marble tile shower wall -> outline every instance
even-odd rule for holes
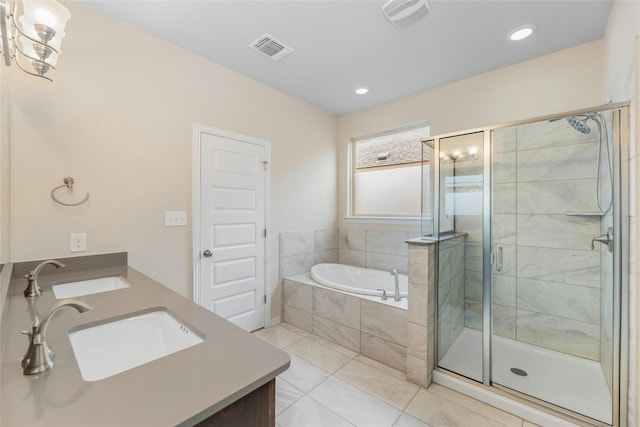
[[[600,360],[609,390],[612,392],[613,388],[613,348],[614,344],[613,340],[614,332],[613,328],[614,320],[614,273],[613,268],[614,264],[613,253],[600,249],[601,281],[601,296],[600,351]],[[602,169],[600,176],[601,181],[600,198],[602,207],[606,210],[613,197],[610,175],[607,169]],[[600,222],[600,235],[606,234],[609,227],[614,227],[613,207],[611,203],[611,210],[604,216]],[[608,113],[602,113],[606,121],[608,133],[606,141],[611,151],[613,148],[613,115]]]
[[[462,330],[465,324],[465,245],[466,235],[442,241],[438,245],[439,260],[438,301],[438,361],[445,354],[451,344]]]
[[[613,340],[614,332],[613,328],[614,322],[614,288],[613,253],[600,249],[601,255],[600,254],[601,263],[601,292],[600,296],[601,302],[600,345],[600,360],[609,390],[612,392],[613,388],[613,348],[614,344]],[[605,216],[602,221],[600,234],[606,234],[608,226],[613,226],[613,218],[612,211]]]
[[[408,256],[406,240],[410,238],[419,236],[419,230],[413,232],[378,230],[370,230],[355,228],[340,228],[338,232],[338,263],[387,271],[394,268],[406,275],[408,267]]]
[[[463,257],[462,275],[457,279],[462,279],[463,292],[462,296],[464,308],[463,315],[464,326],[478,330],[482,329],[483,272],[482,249],[483,244],[482,223],[482,200],[476,198],[476,204],[467,208],[463,215],[456,212],[454,225],[456,233],[464,233],[464,237],[457,237],[454,242],[446,241],[440,242],[440,251],[439,276],[455,278],[450,271],[457,272],[459,256]],[[493,291],[493,332],[499,335],[514,338],[512,317],[505,313],[504,304],[505,294]],[[484,159],[481,157],[475,160],[455,163],[455,177],[477,177],[482,176]],[[440,332],[438,336],[439,344],[439,358],[444,354],[442,346],[446,349],[451,342],[461,330],[456,323],[457,317],[448,330],[439,324]],[[471,193],[483,192],[483,180],[469,179],[465,186],[454,188],[454,192],[461,197],[467,196]],[[462,242],[454,251],[449,250],[450,244]],[[494,226],[498,236],[504,233]],[[442,279],[439,279],[439,288],[441,285]],[[445,265],[454,261],[451,266]],[[444,337],[441,336],[444,331]]]
[[[516,247],[514,241],[513,230],[515,226],[515,216],[506,214],[514,214],[516,209],[515,190],[515,183],[502,184],[504,182],[515,181],[515,159],[506,159],[513,162],[509,169],[505,169],[502,152],[506,144],[498,130],[494,136],[494,159],[493,214],[492,221],[493,245],[502,245],[504,257],[501,272],[492,271],[492,296],[493,334],[516,340]],[[456,230],[467,233],[465,248],[465,327],[482,330],[483,276],[483,250],[482,215],[456,217]],[[466,167],[466,174],[483,174],[483,160],[480,159]],[[480,186],[476,191],[483,191]]]
[[[600,360],[601,275],[600,266],[600,250],[590,250],[591,238],[600,233],[600,218],[593,216],[566,216],[566,212],[595,211],[594,198],[597,147],[597,132],[586,136],[574,130],[563,120],[549,123],[539,123],[497,130],[494,134],[494,188],[493,243],[503,245],[504,261],[502,272],[493,270],[494,307],[499,307],[493,321],[499,334],[532,344],[594,360]]]

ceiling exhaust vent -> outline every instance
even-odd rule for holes
[[[415,20],[430,10],[430,6],[428,0],[389,0],[383,7],[383,12],[388,19],[396,26],[400,26],[405,25]]]
[[[269,34],[265,34],[249,45],[249,47],[265,55],[275,61],[279,60],[292,53],[294,50]]]

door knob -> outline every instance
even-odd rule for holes
[[[208,249],[204,251],[203,254],[204,257],[210,257],[212,256],[212,252]]]

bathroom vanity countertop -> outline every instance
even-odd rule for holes
[[[6,427],[21,426],[155,426],[194,425],[265,384],[289,367],[290,359],[288,354],[203,308],[126,265],[73,272],[52,269],[53,274],[40,274],[39,281],[44,293],[34,301],[21,295],[27,279],[15,279],[11,282],[2,324],[1,411],[0,425]],[[202,343],[102,380],[89,382],[83,380],[66,332],[75,326],[98,322],[151,308],[167,308],[206,338]],[[55,354],[55,366],[46,372],[32,376],[22,375],[21,360],[29,341],[19,332],[32,329],[32,315],[41,315],[56,301],[51,284],[119,274],[131,284],[129,288],[76,298],[95,308],[82,314],[70,307],[62,309],[52,318],[47,331],[47,342]]]

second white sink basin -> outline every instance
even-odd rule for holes
[[[135,313],[128,317],[91,327],[69,331],[69,338],[82,376],[85,381],[95,381],[103,379],[166,356],[198,344],[204,341],[202,336],[187,326],[166,309],[159,308],[148,312]]]
[[[129,287],[129,283],[119,276],[108,276],[99,278],[63,283],[52,286],[54,295],[57,299],[73,298],[79,296],[88,295],[116,290]]]

